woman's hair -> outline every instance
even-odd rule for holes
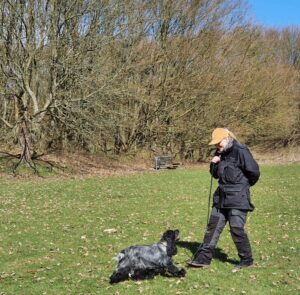
[[[225,128],[224,128],[228,133],[228,142],[226,146],[224,148],[224,152],[231,148],[233,145],[234,140],[237,141],[238,141],[236,137],[233,132],[232,133],[229,129]]]
[[[237,140],[237,139],[233,132],[232,132],[227,128],[223,128],[226,129],[228,132],[229,137],[233,138],[233,139]]]

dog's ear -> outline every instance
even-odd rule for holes
[[[177,254],[176,241],[178,235],[179,234],[172,230],[167,230],[163,235],[162,240],[166,241],[167,243],[167,254],[169,257],[173,256]]]
[[[167,230],[167,231],[163,233],[162,240],[168,241],[166,240],[171,239],[172,239],[172,235],[173,231],[169,230]]]
[[[168,240],[167,243],[167,254],[170,258],[171,257],[177,254],[177,248],[175,242],[175,241],[173,238],[172,240]]]

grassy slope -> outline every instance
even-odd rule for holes
[[[108,285],[108,278],[115,267],[115,262],[110,259],[120,250],[128,245],[152,243],[160,238],[161,233],[168,228],[179,228],[181,232],[178,255],[174,259],[181,267],[202,238],[205,226],[210,179],[206,169],[186,169],[171,171],[162,171],[128,176],[77,180],[15,181],[0,182],[0,212],[1,216],[0,241],[0,294],[7,294],[198,294],[295,294],[299,292],[299,201],[300,165],[291,165],[287,166],[263,166],[261,180],[252,190],[252,197],[257,209],[249,215],[247,226],[257,267],[233,273],[231,260],[237,260],[236,250],[226,227],[218,244],[217,254],[210,268],[205,270],[189,269],[185,279],[178,279],[158,277],[151,281],[135,282],[125,282],[115,286]],[[105,229],[115,229],[116,233],[106,233]]]

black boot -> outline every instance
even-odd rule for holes
[[[210,261],[209,263],[208,261],[201,258],[196,257],[198,258],[188,260],[186,263],[188,264],[188,266],[203,268],[208,267],[210,265]]]
[[[187,263],[189,266],[198,267],[208,267],[210,264],[212,259],[213,253],[213,249],[212,249],[207,245],[203,244],[199,250],[196,253],[193,258],[187,261]]]
[[[235,267],[235,269],[240,269],[252,266],[253,264],[253,259],[251,258],[247,258],[249,259],[241,259],[239,265],[238,263]]]

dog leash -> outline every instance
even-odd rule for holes
[[[210,208],[211,198],[212,190],[213,180],[213,176],[211,173],[210,185],[208,201],[207,218],[206,227],[206,231],[208,226],[209,223],[210,213]],[[193,253],[192,260],[195,259],[195,258],[201,249],[203,245],[203,243],[201,243],[198,247],[194,254]]]
[[[213,176],[211,173],[210,187],[209,191],[208,206],[207,218],[207,222],[206,227],[208,226],[209,222],[210,214],[210,210],[211,196],[212,190],[213,180]]]

